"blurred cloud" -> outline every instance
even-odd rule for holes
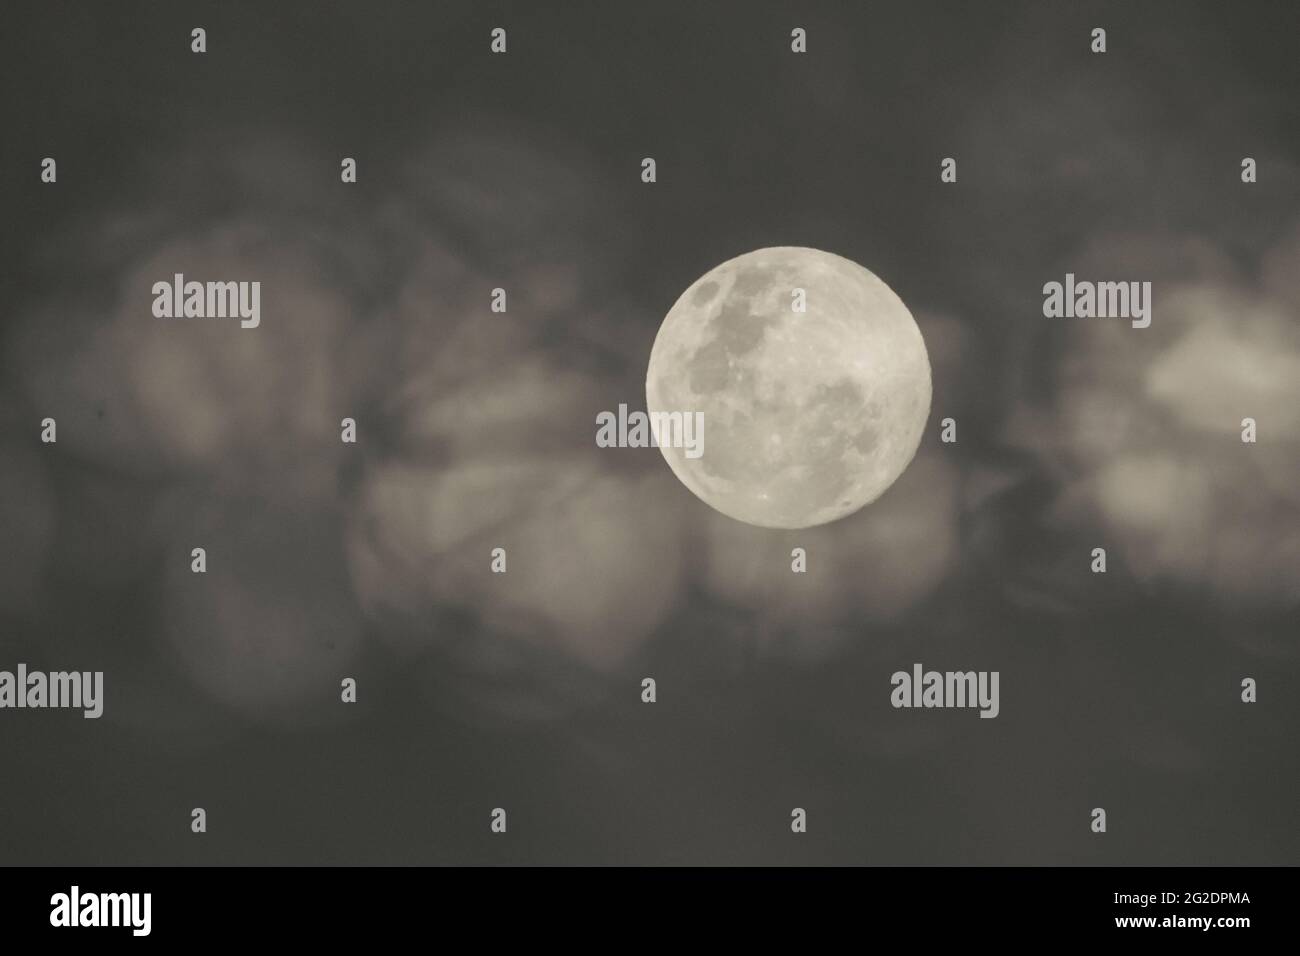
[[[354,582],[363,604],[381,616],[396,612],[417,620],[439,605],[473,609],[484,627],[565,654],[596,671],[617,668],[646,639],[677,601],[683,581],[681,500],[667,476],[628,478],[560,461],[520,461],[492,464],[466,463],[439,469],[394,466],[379,470],[366,482],[352,527],[350,551]],[[495,546],[506,549],[507,571],[500,575],[487,572]],[[421,639],[434,644],[441,635],[425,631]]]
[[[1149,585],[1164,581],[1209,588],[1219,597],[1257,608],[1285,608],[1300,599],[1300,495],[1293,477],[1300,472],[1300,325],[1276,278],[1284,259],[1300,270],[1300,250],[1289,240],[1263,255],[1263,281],[1250,281],[1204,240],[1188,238],[1176,245],[1189,254],[1174,267],[1165,241],[1127,236],[1112,246],[1094,237],[1078,266],[1089,275],[1155,276],[1155,319],[1151,329],[1138,331],[1102,320],[1081,320],[1068,327],[1057,400],[1061,432],[1044,418],[1020,440],[1065,476],[1057,516],[1079,527],[1097,515],[1108,530],[1096,543],[1117,545],[1124,559],[1124,572]],[[1243,418],[1256,419],[1259,439],[1254,445],[1241,440]]]
[[[339,517],[285,497],[272,500],[231,495],[206,502],[170,525],[161,593],[160,642],[195,684],[223,704],[252,719],[297,724],[340,719],[341,682],[360,651],[363,624],[360,610],[351,594],[340,544]],[[207,570],[201,574],[191,572],[191,548],[205,547]]]
[[[827,629],[826,624],[872,624],[895,620],[927,596],[952,568],[957,555],[957,473],[942,453],[922,450],[900,479],[874,504],[837,522],[795,532],[773,532],[737,522],[698,505],[706,532],[702,584],[711,594],[728,605],[756,615],[755,625],[765,638],[758,650],[769,656],[813,660],[832,654],[853,629]],[[791,549],[802,546],[808,555],[806,573],[791,572]]]
[[[682,499],[667,472],[599,458],[593,444],[595,413],[626,389],[600,365],[610,351],[591,315],[614,244],[594,243],[583,227],[600,198],[579,157],[562,162],[515,138],[479,129],[452,132],[415,151],[395,182],[361,208],[301,175],[310,150],[280,137],[234,155],[224,144],[204,141],[151,167],[154,184],[198,176],[213,181],[208,197],[189,192],[177,203],[161,189],[129,213],[105,212],[87,224],[81,245],[107,295],[51,296],[28,309],[6,332],[7,363],[29,405],[60,421],[54,456],[78,463],[70,499],[145,525],[129,562],[115,563],[106,549],[77,544],[79,574],[157,567],[158,636],[173,663],[216,702],[258,720],[317,720],[369,628],[393,645],[441,654],[475,674],[518,658],[516,643],[539,675],[554,669],[538,653],[601,674],[623,667],[676,604],[682,587]],[[150,313],[152,283],[179,273],[192,280],[261,281],[263,323],[256,331],[214,319],[157,320]],[[8,575],[16,594],[31,594],[53,542],[53,502],[38,455],[19,448],[4,479],[35,503],[15,525],[26,575]],[[488,572],[489,547],[507,548],[509,587]],[[344,416],[358,419],[359,445],[342,445],[338,425]],[[460,609],[463,640],[444,640],[438,629]],[[190,549],[207,548],[209,572],[190,573]],[[150,512],[130,484],[150,483],[158,503]],[[489,311],[491,289],[507,289],[508,313]],[[466,656],[465,636],[494,652]],[[536,694],[579,686],[564,678]],[[358,214],[341,228],[339,205]]]

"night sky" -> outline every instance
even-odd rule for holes
[[[1288,864],[1296,862],[1300,648],[1300,13],[1294,3],[37,3],[8,3],[0,44],[0,669],[104,671],[104,717],[67,710],[0,710],[0,864]],[[774,245],[814,246],[859,262],[884,279],[917,317],[934,371],[932,414],[916,460],[882,499],[843,521],[803,532],[756,529],[716,514],[677,482],[657,449],[597,448],[596,414],[644,404],[645,367],[659,322],[685,288],[724,259]],[[154,318],[150,286],[174,275],[262,282],[261,325]],[[914,665],[1001,672],[1000,715],[890,707],[890,675]],[[1066,276],[1153,282],[1153,323],[1043,317],[1043,284]],[[510,552],[507,575],[488,572],[495,546]],[[790,573],[791,548],[808,550],[809,573]],[[506,55],[488,49],[495,26],[509,31]],[[341,418],[357,420],[357,444],[339,441]],[[508,810],[508,833],[489,832],[494,807]],[[489,311],[494,287],[509,290],[508,312]],[[40,182],[41,158],[57,159],[57,183]],[[341,158],[357,159],[357,183],[340,182]],[[939,181],[942,158],[958,160],[957,183]],[[790,832],[793,807],[807,809],[808,833]],[[206,548],[208,572],[191,573],[191,548]],[[1090,832],[1092,808],[1107,809],[1107,833]],[[807,30],[808,53],[791,53],[792,28]],[[192,28],[207,30],[207,53],[190,52]],[[1107,29],[1107,52],[1090,52],[1092,28]],[[207,833],[190,832],[193,807],[207,810]],[[642,158],[656,158],[658,182],[641,182]],[[57,419],[57,443],[41,443],[43,418]],[[656,679],[658,702],[641,702],[642,678]],[[1256,159],[1258,182],[1242,183],[1242,158]],[[1244,677],[1258,681],[1258,702],[1241,702]],[[1246,416],[1258,420],[1257,443],[1240,441]],[[339,700],[345,677],[357,680],[357,703]]]

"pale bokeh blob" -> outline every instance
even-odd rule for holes
[[[319,465],[340,458],[339,421],[357,407],[346,370],[344,325],[350,315],[350,300],[329,276],[319,256],[305,244],[285,241],[276,231],[247,220],[219,222],[180,238],[169,238],[127,264],[101,309],[61,302],[24,314],[8,339],[19,378],[32,404],[60,422],[59,451],[100,466],[135,475],[198,475],[242,483],[273,473],[277,484],[301,483],[303,491],[323,498],[333,492],[333,473]],[[260,326],[244,329],[237,318],[157,318],[152,315],[154,282],[171,280],[176,272],[194,281],[261,281]]]
[[[665,476],[631,478],[560,460],[536,459],[489,463],[463,462],[446,469],[401,465],[384,466],[367,476],[349,529],[348,548],[353,585],[371,617],[409,623],[437,608],[460,608],[475,615],[491,632],[562,654],[595,671],[610,671],[624,664],[677,602],[682,584],[681,509]],[[398,627],[386,630],[385,637],[417,645],[444,645],[455,642],[456,635]],[[505,549],[505,573],[490,572],[493,548]]]
[[[347,676],[361,648],[363,617],[349,587],[337,515],[285,498],[266,500],[223,498],[157,517],[169,532],[163,557],[159,638],[193,682],[218,701],[252,719],[293,725],[338,722],[351,714],[339,705],[342,678]],[[206,572],[194,573],[191,554],[196,546],[206,550]]]
[[[1300,333],[1281,262],[1300,266],[1294,239],[1264,255],[1263,282],[1252,283],[1227,267],[1211,245],[1185,240],[1182,248],[1200,250],[1179,275],[1168,262],[1162,244],[1130,237],[1116,247],[1131,257],[1149,257],[1157,275],[1168,268],[1168,277],[1153,285],[1153,321],[1150,329],[1132,329],[1123,321],[1079,320],[1066,328],[1069,345],[1061,368],[1056,419],[1017,415],[1016,441],[1032,449],[1063,481],[1054,518],[1071,526],[1085,527],[1120,561],[1110,569],[1150,586],[1165,584],[1204,589],[1236,608],[1266,610],[1300,601],[1300,489],[1293,477],[1300,472]],[[1085,264],[1091,274],[1115,273],[1120,266],[1096,240]],[[1243,418],[1255,421],[1256,442],[1242,442]]]
[[[862,625],[895,621],[922,600],[951,572],[958,555],[957,523],[959,480],[955,468],[938,452],[919,454],[909,471],[909,480],[895,485],[880,500],[879,505],[834,524],[776,534],[714,514],[706,524],[702,582],[709,592],[727,605],[753,616],[763,639],[780,643],[761,649],[776,656],[809,659],[822,657],[848,639],[860,639]],[[793,572],[791,550],[802,547],[807,557],[806,572]],[[841,622],[853,625],[846,629],[830,627]]]

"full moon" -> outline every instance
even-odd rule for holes
[[[717,265],[684,291],[665,317],[651,351],[646,381],[647,404],[660,449],[677,477],[700,499],[729,517],[760,527],[794,529],[824,524],[853,513],[882,495],[904,471],[915,453],[928,417],[931,397],[930,365],[923,338],[908,308],[882,280],[861,265],[832,253],[801,247],[771,247],[750,252]],[[659,413],[701,413],[702,430],[694,458],[661,434]]]

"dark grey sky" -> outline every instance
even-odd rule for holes
[[[7,9],[0,66],[3,320],[0,337],[0,665],[105,670],[105,715],[0,711],[0,863],[143,863],[1294,863],[1300,542],[1300,281],[1300,85],[1295,4],[660,4],[14,4]],[[876,506],[816,532],[761,532],[714,515],[675,481],[656,450],[597,450],[595,413],[642,401],[645,364],[658,323],[681,291],[719,261],[764,245],[809,245],[853,258],[883,277],[918,317],[935,371],[932,421],[915,464]],[[150,314],[149,285],[174,273],[263,282],[263,327],[162,327]],[[1044,319],[1041,287],[1065,274],[1154,282],[1153,327]],[[1001,672],[1001,715],[891,709],[889,675],[913,664]],[[496,543],[512,554],[501,584],[484,573]],[[788,573],[794,545],[812,557],[806,581]],[[509,29],[508,55],[488,55],[489,29]],[[359,445],[338,443],[341,416],[358,418]],[[486,311],[494,286],[510,289],[508,315]],[[1257,446],[1237,440],[1244,415],[1261,421]],[[188,551],[206,546],[212,570],[192,576]],[[358,158],[358,184],[339,183],[340,157]],[[337,702],[342,677],[359,679],[359,703]],[[958,444],[938,443],[939,418],[958,420]],[[511,814],[506,838],[487,831],[495,806]],[[59,419],[57,446],[37,440],[45,415]],[[1108,548],[1108,574],[1089,574],[1089,551]],[[43,156],[58,158],[58,185],[38,181]],[[938,182],[942,157],[958,158],[958,183]],[[1259,680],[1258,704],[1238,701],[1243,676]],[[658,679],[659,703],[640,703],[641,677]],[[788,832],[794,806],[809,810],[809,833]],[[1108,29],[1108,53],[1088,52],[1092,27]],[[808,54],[790,54],[792,27],[808,29]],[[194,806],[208,810],[209,834],[189,833]],[[1258,160],[1259,182],[1241,184],[1241,157]],[[639,182],[643,156],[657,158],[659,182]],[[208,53],[189,52],[192,27],[208,30]],[[1110,816],[1104,837],[1087,829],[1095,806]]]

